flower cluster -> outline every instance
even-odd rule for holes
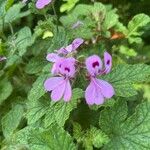
[[[56,51],[56,53],[51,53],[47,55],[46,59],[51,62],[53,62],[53,66],[52,67],[51,72],[54,77],[49,78],[45,81],[44,86],[46,90],[47,91],[51,92],[51,99],[56,102],[57,101],[61,100],[63,97],[64,101],[68,101],[71,99],[72,95],[71,80],[75,77],[76,73],[77,65],[77,60],[73,57],[71,57],[72,53],[76,52],[77,48],[84,42],[84,40],[80,38],[76,38],[71,44],[66,47],[63,47]],[[103,80],[98,79],[97,77],[104,74],[108,74],[111,70],[112,64],[112,59],[111,55],[107,52],[105,52],[104,55],[104,66],[99,56],[95,55],[88,57],[85,61],[85,65],[87,69],[88,75],[89,80],[90,78],[90,83],[86,89],[85,92],[85,98],[88,105],[92,105],[94,104],[98,105],[104,103],[105,98],[110,98],[115,94],[114,89],[111,84]]]

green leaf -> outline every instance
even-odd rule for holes
[[[102,25],[103,30],[105,31],[111,28],[117,24],[118,23],[118,19],[119,17],[116,13],[116,9],[115,9],[108,11],[106,14],[104,21]]]
[[[25,72],[29,74],[36,74],[40,73],[43,69],[44,66],[45,68],[46,63],[47,62],[39,57],[35,57],[33,58],[32,58],[26,66],[25,68]],[[49,70],[49,69],[50,68],[46,69]]]
[[[5,67],[5,68],[9,67],[13,65],[18,65],[16,64],[20,63],[21,59],[18,55],[14,54],[15,55],[9,55],[11,56],[7,57],[7,61]]]
[[[109,139],[105,133],[104,133],[99,129],[93,126],[89,127],[91,128],[85,131],[82,130],[80,125],[77,123],[73,123],[73,133],[74,137],[80,145],[81,142],[84,148],[85,147],[86,150],[93,150],[93,146],[97,148],[101,148],[103,145],[109,142]]]
[[[43,97],[38,100],[36,101],[29,101],[27,104],[28,108],[27,106],[27,112],[26,117],[28,121],[29,126],[30,124],[34,124],[36,122],[42,117],[43,117],[48,110],[49,108],[50,103],[48,99],[44,99]]]
[[[13,107],[12,110],[9,111],[2,119],[2,126],[3,133],[5,137],[5,138],[9,138],[14,132],[17,128],[24,114],[23,115],[24,111],[24,110],[22,106],[21,105],[17,105]]]
[[[130,43],[136,42],[137,44],[140,39],[141,42],[141,38],[138,36],[141,36],[143,34],[143,30],[142,32],[138,30],[140,29],[147,25],[150,21],[150,17],[147,15],[143,14],[139,14],[135,16],[134,16],[132,20],[128,23],[128,31],[126,35],[126,36],[128,39]],[[137,39],[138,37],[138,41]]]
[[[117,96],[127,97],[131,96],[136,95],[136,92],[134,88],[133,89],[133,84],[135,83],[139,83],[145,81],[147,81],[146,80],[150,74],[150,67],[148,65],[142,64],[137,64],[135,65],[119,65],[113,69],[111,73],[105,76],[104,75],[104,79],[111,83],[113,86],[115,90]]]
[[[67,34],[64,28],[60,27],[59,26],[58,33],[56,30],[54,33],[54,38],[53,36],[51,44],[48,50],[48,52],[53,52],[54,50],[58,50],[60,47],[68,45],[66,43],[68,42],[67,35]]]
[[[18,35],[16,41],[17,45],[16,43],[19,53],[20,56],[24,56],[23,55],[26,51],[28,46],[31,46],[33,43],[34,42],[32,38],[32,34],[30,28],[28,27],[26,27],[22,28],[20,31],[19,29]]]
[[[61,5],[60,10],[60,12],[70,11],[76,4],[79,0],[67,0],[67,2],[66,3]]]
[[[137,52],[133,49],[123,45],[122,44],[119,48],[119,52],[127,56],[132,57],[133,57],[137,56]]]
[[[112,128],[111,128],[113,125],[113,131],[119,130],[118,129],[119,127],[121,122],[125,120],[127,116],[127,106],[126,101],[122,100],[118,100],[114,105],[113,107],[109,107],[105,108],[101,113],[100,118],[99,124],[100,122],[100,126],[105,133],[110,134],[112,133]]]
[[[1,80],[0,83],[0,104],[2,104],[2,102],[8,98],[11,94],[13,90],[13,88],[10,82],[5,78],[6,79]]]
[[[17,4],[16,4],[11,7],[10,7],[5,16],[5,23],[11,23],[16,20],[20,18],[28,15],[30,13],[28,11],[24,12],[21,12],[21,10],[24,6],[25,5],[21,2]]]
[[[13,5],[14,1],[15,0],[7,0],[6,5],[5,7],[6,11]]]
[[[64,125],[66,121],[69,117],[71,111],[77,107],[78,101],[79,99],[83,97],[83,91],[81,89],[75,88],[77,89],[73,89],[72,99],[68,103],[63,101],[63,100],[57,103],[52,103],[51,106],[46,114],[44,122],[45,123],[45,127],[48,127],[51,123],[55,121],[57,122],[59,126],[64,126]]]
[[[57,127],[59,126],[55,124],[55,125],[50,126],[50,128],[44,131],[39,133],[40,132],[33,132],[31,137],[29,141],[30,143],[30,150],[42,150],[40,149],[47,150],[77,150],[77,149],[74,143],[73,142],[73,141],[69,134],[62,129],[63,128]]]
[[[121,104],[126,102],[120,102],[117,104],[112,108],[103,110],[101,114],[100,121],[100,125],[103,131],[105,131],[106,135],[107,133],[111,139],[109,143],[104,146],[104,150],[114,150],[118,149],[123,150],[131,149],[142,150],[148,150],[150,146],[149,140],[150,138],[150,103],[146,101],[147,102],[144,102],[137,107],[135,113],[131,116],[127,118],[127,108],[126,104]]]
[[[48,75],[46,74],[39,76],[35,82],[34,82],[30,91],[29,90],[28,99],[30,101],[36,101],[46,93],[45,89],[44,88],[44,81],[47,79]]]

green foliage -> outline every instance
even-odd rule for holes
[[[74,129],[73,127],[74,135],[74,136],[78,143],[82,143],[83,147],[85,147],[86,150],[93,150],[93,145],[96,148],[101,148],[103,145],[104,144],[108,143],[109,139],[101,130],[96,128],[97,127],[91,126],[91,128],[90,129],[86,131],[87,132],[82,131],[81,127],[78,123],[74,123]]]
[[[55,104],[53,103],[51,103],[51,104],[48,111],[46,113],[44,123],[46,127],[50,125],[52,122],[56,121],[59,126],[64,126],[65,123],[67,119],[68,119],[71,112],[73,110],[77,107],[78,101],[79,99],[83,97],[83,91],[80,89],[74,89],[73,92],[73,96],[70,101],[69,103],[64,103],[63,101]],[[54,117],[49,117],[49,116],[53,116]]]
[[[22,118],[24,114],[24,110],[22,106],[18,104],[19,105],[15,105],[15,107],[11,108],[13,109],[9,111],[2,119],[2,127],[3,133],[6,138],[9,138],[17,128],[20,123]]]
[[[34,83],[31,90],[30,91],[28,95],[28,97],[29,101],[33,101],[33,102],[37,100],[44,95],[46,91],[44,89],[43,84],[44,82],[48,76],[47,74],[42,74],[42,75],[38,77],[36,81]]]
[[[68,0],[67,2],[60,7],[60,12],[70,11],[75,5],[79,0]]]
[[[25,16],[29,15],[29,11],[21,12],[21,10],[24,6],[21,2],[17,4],[15,4],[11,7],[10,7],[12,3],[11,1],[7,1],[7,3],[4,2],[3,4],[3,8],[5,5],[5,8],[1,9],[2,11],[1,16],[2,14],[2,18],[0,18],[0,30],[2,30],[3,26],[3,24],[7,24],[5,25],[7,26],[18,19],[19,19]],[[6,11],[5,9],[6,7]]]
[[[69,103],[64,103],[63,101],[58,103],[56,103],[48,101],[42,97],[42,98],[38,100],[38,98],[33,100],[34,99],[30,99],[30,102],[28,104],[28,109],[29,111],[27,113],[28,124],[32,124],[36,122],[42,117],[45,115],[44,120],[44,126],[47,127],[53,123],[53,122],[57,122],[59,126],[64,126],[64,125],[66,121],[69,117],[71,111],[77,107],[78,101],[82,96],[83,98],[83,91],[80,89],[74,89],[73,92],[73,96]]]
[[[98,149],[107,150],[148,150],[150,147],[149,141],[150,137],[150,119],[149,115],[150,103],[150,96],[149,92],[150,88],[150,54],[149,50],[150,46],[149,42],[150,34],[150,16],[149,6],[150,2],[146,1],[133,2],[128,0],[123,1],[103,0],[101,2],[72,0],[54,1],[43,9],[37,9],[35,4],[37,0],[27,1],[25,4],[18,0],[0,0],[0,60],[3,55],[7,59],[0,62],[0,149],[5,150],[73,150],[79,149],[92,150]],[[72,90],[72,97],[70,101],[66,102],[62,99],[57,102],[52,101],[50,96],[51,92],[47,92],[44,88],[44,81],[54,75],[50,74],[53,63],[47,61],[46,57],[48,53],[55,53],[55,51],[70,44],[76,38],[83,38],[84,42],[77,50],[65,57],[76,57],[76,72],[74,78],[70,79]],[[115,95],[109,99],[105,99],[105,103],[101,105],[87,105],[85,99],[85,91],[89,83],[89,75],[85,66],[85,59],[89,56],[96,54],[102,57],[106,50],[112,55],[113,67],[109,74],[100,76],[100,79],[106,80],[114,87]]]
[[[9,79],[4,78],[6,79],[1,80],[0,83],[0,104],[2,104],[4,100],[6,100],[11,94],[13,90],[13,88],[11,84],[8,80]]]
[[[142,29],[141,31],[140,29],[147,25],[149,22],[150,24],[150,17],[144,14],[139,14],[135,16],[134,16],[132,20],[128,23],[128,33],[126,35],[130,43],[135,43],[133,42],[140,43],[142,39],[140,37],[143,33]]]
[[[39,150],[43,149],[46,150],[54,149],[61,150],[76,150],[76,147],[72,140],[72,138],[61,128],[56,125],[58,124],[55,124],[51,126],[50,125],[49,129],[45,130],[46,131],[40,132],[41,133],[35,131],[33,132],[31,137],[30,138],[30,149],[32,150],[36,150],[34,149]]]
[[[33,41],[31,31],[29,27],[25,27],[21,29],[18,33],[15,43],[17,43],[17,48],[19,52],[19,55],[22,56],[26,51],[28,46],[32,45],[33,43]]]
[[[114,86],[115,90],[117,96],[128,97],[132,96],[137,94],[137,93],[133,87],[134,82],[135,83],[145,82],[150,74],[150,67],[148,65],[142,64],[137,64],[135,65],[119,65],[114,68],[111,73],[105,76],[104,79],[110,82]]]
[[[104,146],[104,149],[114,150],[116,149],[120,149],[124,150],[129,149],[142,149],[144,150],[149,149],[149,142],[150,131],[149,133],[150,128],[149,124],[150,118],[149,110],[150,104],[148,101],[144,102],[137,107],[135,113],[129,117],[127,119],[127,107],[126,102],[121,101],[115,104],[113,108],[103,110],[101,113],[100,121],[100,125],[103,131],[109,135],[111,139],[109,143]]]

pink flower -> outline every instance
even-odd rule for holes
[[[72,91],[70,83],[70,79],[74,77],[75,73],[75,59],[71,57],[69,58],[61,58],[61,61],[59,61],[59,64],[56,60],[55,69],[56,69],[59,76],[50,78],[45,81],[44,86],[47,91],[52,91],[51,94],[51,99],[56,102],[63,98],[65,102],[70,100],[72,95]]]
[[[84,41],[82,38],[76,38],[71,44],[64,48],[65,47],[60,48],[57,52],[59,54],[67,55],[67,54],[72,52],[76,50],[76,49],[80,47],[81,43],[82,45]]]
[[[38,9],[42,9],[50,3],[51,3],[52,0],[37,0],[36,5],[37,10]]]
[[[110,72],[111,71],[112,63],[112,58],[110,54],[106,52],[104,54],[104,64],[105,68],[103,70],[102,66],[103,67],[102,61],[99,56],[95,55],[91,56],[86,59],[86,67],[88,71],[90,78],[90,83],[87,88],[85,92],[85,97],[87,104],[91,105],[96,104],[96,105],[103,104],[105,99],[106,98],[110,98],[115,94],[114,89],[111,84],[103,80],[102,80],[95,78],[99,75],[106,74]]]

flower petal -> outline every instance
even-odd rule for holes
[[[83,45],[84,40],[81,38],[76,38],[72,43],[73,50],[76,50],[82,43]]]
[[[73,45],[71,44],[69,45],[65,48],[67,51],[67,53],[71,53],[73,50]]]
[[[72,57],[70,57],[65,59],[60,63],[59,67],[60,65],[59,70],[60,74],[65,75],[63,76],[74,77],[75,73],[75,62],[76,60]]]
[[[70,82],[71,81],[67,80],[66,86],[64,94],[64,101],[69,101],[70,100],[72,95],[72,91],[71,87]]]
[[[54,77],[50,78],[45,81],[44,86],[47,91],[51,91],[55,88],[60,84],[63,82],[64,82],[64,78],[62,77]]]
[[[36,8],[41,9],[43,8],[50,3],[51,3],[52,0],[37,0],[36,4]]]
[[[59,54],[51,53],[47,55],[46,58],[48,61],[52,62],[56,62],[60,57],[57,55]]]
[[[57,51],[58,55],[59,54],[67,55],[68,53],[66,49],[66,48],[63,47],[58,50]]]
[[[64,81],[56,87],[56,88],[52,90],[51,97],[52,100],[55,101],[59,101],[63,96],[65,91],[66,85],[66,80],[62,80]]]
[[[95,93],[94,97],[95,95],[94,99],[94,103],[97,105],[103,104],[104,102],[104,96],[103,96],[101,91],[99,87],[95,87]]]
[[[106,98],[111,98],[115,93],[114,89],[111,84],[103,80],[97,79],[96,80],[96,81],[101,91],[102,95]]]
[[[85,64],[86,62],[86,67],[88,71],[91,76],[99,75],[102,68],[102,62],[99,56],[95,55],[94,55],[92,56],[91,56],[87,58]]]
[[[88,105],[93,105],[94,104],[95,94],[95,86],[93,82],[91,81],[87,88],[86,89],[85,94],[85,98]]]
[[[104,55],[104,59],[105,71],[106,75],[107,74],[111,71],[112,65],[112,56],[107,52],[105,52]]]

